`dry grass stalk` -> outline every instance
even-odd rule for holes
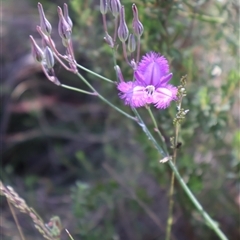
[[[35,210],[27,205],[24,199],[20,198],[19,196],[14,190],[11,186],[4,186],[4,185],[1,180],[0,182],[0,195],[2,195],[6,197],[8,201],[23,213],[25,213],[29,215],[34,223],[35,228],[40,232],[45,239],[52,240],[60,240],[61,228],[62,230],[60,218],[56,216],[51,218],[49,222],[46,225],[40,217],[35,211]]]

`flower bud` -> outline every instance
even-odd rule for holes
[[[64,4],[64,8],[63,11],[65,20],[66,20],[72,30],[72,28],[73,24],[71,18],[69,17],[68,10],[68,6],[65,2]]]
[[[124,82],[124,79],[120,68],[117,64],[115,67],[114,65],[114,68],[116,72],[118,78],[120,82]]]
[[[106,34],[104,38],[104,39],[111,48],[115,47],[114,46],[114,43],[112,38],[106,31],[105,35]]]
[[[38,9],[40,17],[40,26],[43,32],[44,33],[49,36],[50,36],[52,29],[50,22],[46,19],[43,8],[41,3],[38,3]]]
[[[127,25],[125,21],[125,11],[124,6],[122,6],[120,12],[120,19],[118,31],[118,36],[120,40],[120,41],[125,42],[127,40],[129,32],[128,29]]]
[[[32,54],[35,60],[39,62],[42,62],[44,58],[44,54],[40,47],[37,45],[33,37],[30,34],[30,38],[32,47]]]
[[[130,63],[131,66],[134,71],[138,70],[137,69],[137,64],[133,58]]]
[[[71,37],[71,28],[67,21],[65,19],[63,15],[62,10],[59,6],[58,8],[59,21],[58,26],[58,32],[61,38],[67,40],[69,40]]]
[[[47,62],[42,62],[42,69],[45,75],[50,81],[59,86],[60,84],[61,86],[61,84],[57,77],[56,76],[53,68],[48,68],[47,64],[45,63]]]
[[[118,0],[110,0],[109,5],[110,10],[112,13],[114,17],[118,17],[119,13],[120,13],[121,5],[120,1]]]
[[[46,34],[44,34],[40,26],[36,26],[36,29],[41,36],[42,38],[42,46],[43,48],[50,45],[50,41]],[[52,45],[55,46],[54,42],[51,40]]]
[[[141,22],[139,21],[138,16],[138,10],[135,4],[133,4],[132,6],[133,16],[134,14],[132,25],[134,34],[139,37],[143,34],[144,28]]]
[[[102,15],[103,13],[103,15],[107,13],[108,7],[108,0],[100,0],[100,11]]]
[[[134,34],[130,34],[128,40],[128,49],[130,53],[134,52],[136,49],[136,40]]]
[[[48,70],[49,69],[53,68],[54,64],[55,64],[54,57],[52,50],[47,46],[44,50],[45,59]]]

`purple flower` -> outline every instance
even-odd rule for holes
[[[150,52],[143,56],[134,73],[135,81],[125,82],[120,77],[120,82],[117,87],[120,92],[119,95],[121,99],[123,99],[126,105],[130,105],[132,107],[139,107],[143,106],[147,104],[154,104],[156,108],[160,108],[163,109],[169,106],[171,101],[177,99],[177,89],[175,86],[168,84],[173,74],[169,72],[169,67],[168,62],[164,57],[159,54],[154,52]]]

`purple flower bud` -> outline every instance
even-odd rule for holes
[[[139,21],[138,16],[138,10],[135,4],[133,4],[132,6],[133,16],[134,14],[132,25],[134,34],[139,37],[143,34],[144,28],[141,22]]]
[[[61,84],[57,77],[56,76],[53,68],[48,68],[47,64],[45,63],[47,62],[42,62],[42,69],[45,75],[50,81],[59,86],[60,84],[61,86]]]
[[[131,66],[134,71],[137,69],[137,64],[133,58],[130,63]]]
[[[114,68],[116,72],[118,78],[120,82],[124,82],[124,79],[120,68],[117,64],[115,67],[114,65]]]
[[[108,7],[108,0],[100,0],[100,11],[102,15],[103,13],[103,15],[107,13]]]
[[[50,22],[46,19],[43,8],[41,3],[38,3],[38,9],[40,17],[40,26],[42,30],[46,35],[50,36],[52,29]]]
[[[125,42],[127,40],[129,32],[127,25],[125,21],[125,10],[123,5],[121,8],[120,15],[120,19],[118,31],[118,36],[120,40],[120,41]]]
[[[71,28],[67,21],[65,19],[63,15],[62,10],[59,6],[58,8],[59,21],[58,26],[58,32],[61,38],[67,40],[69,40],[71,37]]]
[[[114,43],[112,38],[106,31],[105,35],[106,34],[104,38],[104,39],[111,48],[115,47],[114,46]]]
[[[71,18],[69,17],[68,10],[68,6],[65,2],[64,4],[64,8],[63,11],[65,20],[66,20],[72,30],[72,28],[73,24]]]
[[[35,60],[39,62],[42,62],[44,58],[44,54],[40,47],[37,45],[33,37],[30,35],[31,44],[32,48],[32,54]]]
[[[42,38],[42,47],[45,47],[49,45],[50,43],[49,44],[49,39],[46,34],[44,34],[40,26],[36,26],[36,29],[41,36]],[[52,43],[54,44],[53,41]]]
[[[112,13],[114,17],[118,17],[119,13],[120,13],[121,5],[120,1],[118,0],[110,0],[109,5],[110,10]]]
[[[53,68],[54,64],[55,64],[54,57],[52,50],[47,46],[44,50],[45,59],[48,70],[49,69]]]
[[[128,49],[130,53],[131,51],[131,53],[135,51],[136,49],[136,40],[134,34],[130,34],[128,40]]]

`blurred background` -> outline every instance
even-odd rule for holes
[[[67,228],[75,239],[88,240],[102,239],[107,240],[147,240],[164,239],[168,205],[168,192],[171,172],[167,165],[158,163],[161,158],[139,127],[95,97],[85,95],[61,88],[49,82],[42,72],[40,65],[33,60],[30,47],[29,34],[41,42],[35,28],[39,23],[37,0],[1,1],[2,14],[0,35],[1,39],[1,123],[1,165],[0,178],[4,184],[12,186],[27,203],[36,210],[46,223],[55,214],[61,218],[63,228]],[[180,134],[181,147],[178,153],[177,166],[185,181],[207,211],[218,223],[229,239],[238,239],[240,235],[240,215],[239,168],[240,164],[239,95],[239,1],[215,0],[148,0],[122,1],[125,6],[127,23],[131,32],[132,13],[131,7],[134,2],[138,6],[139,17],[144,26],[141,50],[142,55],[151,50],[164,54],[169,61],[173,77],[172,84],[179,85],[181,76],[188,74],[187,95],[183,103],[185,108],[190,110],[182,126]],[[76,58],[78,63],[111,79],[115,80],[111,51],[103,39],[104,35],[101,15],[99,11],[99,1],[68,0],[70,16],[74,24],[73,33],[73,41]],[[173,239],[183,240],[190,239],[218,239],[215,235],[205,224],[201,216],[195,209],[179,185],[176,182],[174,214]],[[0,227],[1,239],[21,239],[5,198],[1,196],[1,205]],[[121,108],[131,113],[129,108],[118,98],[116,87],[86,73],[81,72],[102,95]],[[65,53],[57,30],[58,18],[56,8],[65,2],[60,0],[52,1],[42,0],[47,19],[51,22],[53,29],[52,37],[59,51]],[[168,110],[153,110],[160,128],[168,139],[173,135],[172,121],[176,112],[173,102]],[[26,239],[44,239],[34,227],[30,217],[15,210]],[[71,73],[65,71],[58,62],[55,67],[56,74],[62,83],[88,90],[84,83]],[[126,79],[131,79],[131,71],[123,59],[121,47],[119,47],[117,59]],[[109,33],[113,34],[113,18],[110,12],[107,16]],[[143,108],[139,111],[152,130],[150,119]],[[69,239],[64,230],[60,239]],[[153,212],[157,218],[154,221]]]

